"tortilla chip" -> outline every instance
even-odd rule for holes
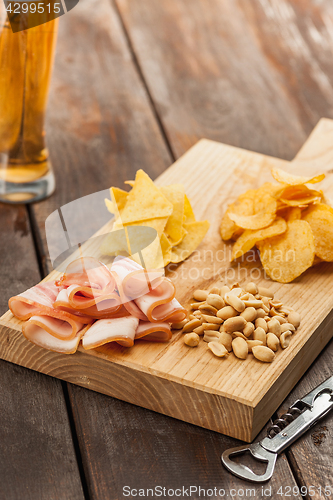
[[[173,210],[166,224],[165,231],[169,237],[173,246],[179,243],[184,235],[183,232],[184,206],[184,197],[185,195],[183,186],[179,184],[169,185],[170,186],[161,187],[161,190],[165,197],[171,202],[173,206]]]
[[[164,263],[164,267],[165,267],[171,262],[172,245],[170,241],[165,233],[164,232],[161,236],[160,241],[163,258]]]
[[[292,281],[313,265],[315,253],[315,247],[313,234],[310,226],[305,220],[297,220],[287,223],[287,231],[281,235],[266,239],[257,244],[260,251],[260,258],[263,266],[269,277],[276,281],[283,283],[288,283]]]
[[[106,206],[110,213],[115,214],[117,218],[118,217],[120,212],[122,211],[127,201],[127,198],[129,193],[128,192],[121,189],[120,188],[112,187],[110,190],[111,201],[107,199],[105,199]]]
[[[180,244],[172,248],[171,259],[171,263],[178,263],[186,259],[199,245],[205,236],[210,226],[209,221],[197,221],[183,224],[186,230],[188,232]]]
[[[287,225],[284,219],[277,217],[271,225],[266,228],[257,230],[245,230],[233,246],[232,259],[233,260],[240,257],[250,250],[259,242],[268,238],[284,233],[287,229]]]
[[[170,216],[173,210],[173,206],[162,193],[160,190],[143,170],[138,170],[133,188],[128,194],[127,201],[121,215],[123,224]]]
[[[303,184],[310,183],[312,184],[320,182],[325,178],[325,174],[320,174],[313,177],[304,177],[290,174],[281,169],[277,168],[272,168],[271,173],[274,179],[280,183],[291,185]]]
[[[196,220],[191,204],[186,194],[185,193],[184,200],[184,214],[185,218],[184,222],[188,223],[193,222],[197,221]]]

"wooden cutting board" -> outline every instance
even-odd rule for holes
[[[197,348],[188,348],[182,341],[182,334],[176,333],[168,344],[161,344],[139,341],[131,349],[112,344],[90,351],[79,350],[75,355],[63,355],[47,351],[27,342],[21,332],[22,322],[16,320],[9,311],[0,320],[0,358],[58,378],[206,428],[250,442],[254,438],[333,335],[332,321],[333,295],[333,263],[317,265],[290,284],[280,284],[266,279],[259,261],[229,265],[230,245],[222,242],[219,233],[220,222],[227,205],[246,189],[259,187],[263,182],[272,180],[269,169],[274,165],[298,174],[325,172],[327,176],[321,187],[328,196],[333,195],[333,121],[322,119],[292,163],[207,140],[201,140],[157,179],[159,185],[183,183],[198,219],[209,219],[211,227],[203,242],[196,252],[182,264],[170,266],[167,273],[177,286],[177,299],[188,307],[194,289],[238,281],[242,284],[252,280],[270,287],[278,298],[301,313],[302,325],[293,337],[289,348],[278,352],[273,364],[264,364],[250,356],[244,362],[231,355],[226,359],[215,358],[202,341]],[[89,243],[92,256],[99,257],[99,247],[94,239]],[[54,279],[57,274],[54,270],[45,280]],[[108,225],[101,233],[110,229]]]

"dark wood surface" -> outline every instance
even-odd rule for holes
[[[50,270],[44,228],[46,217],[60,206],[85,195],[116,185],[122,187],[123,180],[132,178],[137,168],[143,168],[154,178],[198,140],[203,137],[291,160],[321,116],[333,118],[333,36],[333,6],[331,0],[180,0],[83,0],[70,13],[61,18],[57,52],[48,112],[47,135],[57,182],[57,190],[51,198],[29,208],[1,205],[0,216],[2,258],[0,262],[1,288],[0,306],[3,312],[10,296],[32,285]],[[152,488],[158,485],[173,489],[195,485],[205,488],[251,488],[250,484],[231,476],[221,466],[220,455],[226,449],[239,443],[229,438],[69,384],[64,386],[58,381],[0,361],[1,405],[0,464],[0,498],[19,499],[123,499],[123,487]],[[272,487],[271,495],[263,495],[261,487],[256,487],[256,498],[284,498],[276,493],[280,487],[316,487],[312,498],[326,498],[317,489],[331,486],[333,494],[332,440],[332,414],[302,437],[286,454],[279,457],[274,477],[264,488]],[[331,343],[286,400],[281,411],[333,373],[331,363],[333,347]],[[191,498],[209,498],[194,494]],[[240,491],[233,498],[243,498]]]

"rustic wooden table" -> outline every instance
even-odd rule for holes
[[[154,178],[202,137],[291,160],[319,119],[324,116],[333,118],[333,1],[326,0],[82,0],[76,8],[60,20],[60,29],[47,124],[48,140],[57,181],[57,191],[51,198],[33,206],[0,206],[1,315],[6,310],[9,297],[33,285],[51,270],[47,254],[44,227],[45,219],[53,210],[72,200],[130,179],[138,168],[143,168]],[[227,448],[239,444],[235,440],[57,380],[0,360],[0,497],[9,500],[64,499],[122,499],[124,485],[136,489],[160,486],[173,489],[192,486],[223,489],[228,497],[243,498],[251,485],[230,475],[221,467],[220,454]],[[321,499],[333,495],[332,436],[333,415],[329,415],[279,458],[274,478],[264,487],[255,487],[256,498],[301,498],[298,488],[307,487],[307,498]],[[283,404],[281,411],[332,374],[332,341]],[[210,498],[202,493],[190,498]],[[164,498],[173,498],[170,491]]]

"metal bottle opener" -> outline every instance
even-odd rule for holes
[[[303,398],[295,402],[284,415],[277,419],[267,432],[267,437],[259,442],[226,450],[222,455],[221,459],[224,466],[232,473],[236,476],[257,483],[267,481],[272,477],[277,457],[277,455],[283,451],[293,443],[304,433],[315,424],[333,408],[333,376],[325,381]],[[261,462],[267,462],[267,467],[265,473],[261,475],[256,474],[247,466],[231,460],[232,456],[240,455],[246,451],[250,452],[254,458]]]

